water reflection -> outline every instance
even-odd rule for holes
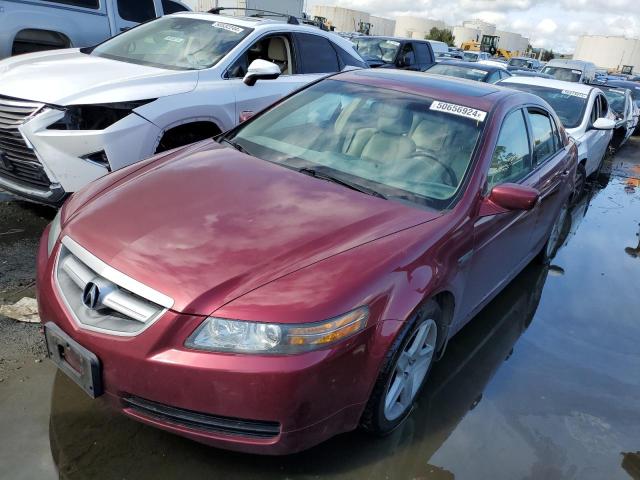
[[[301,478],[322,477],[363,479],[408,478],[453,479],[453,473],[429,464],[429,460],[444,443],[467,413],[481,402],[483,391],[503,362],[509,359],[516,343],[533,319],[548,273],[546,268],[533,264],[528,267],[488,306],[452,340],[443,359],[435,366],[428,386],[421,395],[416,408],[407,421],[387,438],[373,438],[358,432],[342,435],[309,451],[285,458],[251,456],[218,450],[139,424],[109,410],[99,401],[92,401],[60,373],[56,375],[53,390],[50,423],[50,441],[52,452],[62,478],[126,478],[145,479],[198,477],[231,479],[238,478]]]

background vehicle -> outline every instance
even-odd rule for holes
[[[95,179],[157,153],[222,133],[290,92],[325,75],[350,67],[367,67],[350,42],[332,33],[313,27],[265,19],[194,13],[180,13],[161,18],[137,27],[94,48],[43,52],[6,59],[0,65],[0,122],[5,128],[0,130],[0,187],[34,200],[57,205],[70,193],[76,191]],[[271,79],[256,84],[256,79]]]
[[[342,432],[361,427],[376,434],[390,433],[407,418],[435,360],[444,352],[448,340],[538,255],[548,262],[558,247],[576,163],[576,151],[550,107],[536,96],[480,83],[454,81],[420,73],[364,69],[341,73],[311,85],[216,139],[192,145],[99,180],[70,198],[43,237],[38,258],[39,306],[54,361],[67,372],[66,358],[91,358],[91,351],[103,373],[85,383],[72,375],[93,396],[101,392],[88,387],[105,385],[105,400],[132,418],[211,445],[250,452],[284,454],[308,448]]]
[[[539,71],[523,70],[511,70],[510,72],[513,76],[536,77],[543,78],[552,79],[555,78],[550,75],[543,73]]]
[[[503,79],[512,76],[508,71],[501,67],[491,65],[487,65],[480,62],[466,62],[450,60],[443,60],[426,69],[425,73],[444,75],[482,82],[489,83],[495,83]]]
[[[523,57],[519,56],[510,58],[507,63],[507,69],[511,71],[512,70],[530,70],[535,71],[541,69],[541,63],[536,59],[527,57]]]
[[[352,41],[355,45],[358,52],[371,68],[393,68],[418,71],[426,68],[435,63],[435,56],[430,42],[425,40],[406,39],[391,37],[368,36],[352,38]]]
[[[636,110],[640,110],[640,83],[633,81],[627,80],[613,79],[606,81],[605,85],[620,88],[629,89],[635,105],[636,106]],[[638,124],[634,133],[634,135],[640,135],[640,124]]]
[[[542,68],[542,72],[550,75],[558,80],[572,82],[591,83],[595,80],[596,74],[596,65],[590,62],[578,60],[552,59]]]
[[[465,61],[472,62],[476,62],[485,60],[489,60],[492,58],[490,54],[485,52],[468,51],[464,51],[463,54],[463,60]]]
[[[449,47],[445,42],[434,40],[427,40],[427,41],[431,46],[435,56],[440,56],[444,54],[448,54],[450,52]]]
[[[562,122],[567,132],[576,142],[578,146],[578,163],[575,182],[575,198],[581,195],[587,177],[591,176],[598,172],[611,142],[615,122],[609,108],[609,103],[601,90],[594,86],[543,78],[514,76],[500,82],[500,85],[536,94],[552,106]]]
[[[450,51],[445,53],[441,53],[436,56],[436,62],[439,62],[443,60],[452,59],[462,60],[463,56],[462,52],[454,51]]]
[[[481,41],[469,41],[462,43],[461,48],[464,51],[472,51],[485,53],[492,57],[497,56],[509,60],[513,55],[519,52],[514,52],[504,49],[499,48],[500,37],[495,35],[483,35]]]
[[[32,0],[28,1],[14,0],[0,0],[0,58],[36,51],[74,47],[85,47],[97,44],[138,24],[166,14],[190,10],[187,6],[177,0]]]
[[[628,139],[634,132],[638,125],[638,120],[640,111],[634,102],[629,89],[621,88],[613,86],[599,85],[599,87],[604,93],[608,101],[615,118],[616,124],[611,142],[611,147],[615,150],[619,149]]]

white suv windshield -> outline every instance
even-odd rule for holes
[[[100,44],[91,51],[91,55],[132,63],[170,69],[185,70],[197,70],[212,67],[253,30],[251,29],[219,21],[211,21],[179,16],[177,17],[165,17],[142,25]]]
[[[431,208],[444,209],[451,205],[465,178],[484,123],[485,113],[468,107],[444,103],[428,98],[387,89],[334,80],[326,80],[295,95],[241,127],[227,140],[250,155],[296,170],[317,172],[369,189],[387,198],[410,202]]]

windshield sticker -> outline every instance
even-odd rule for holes
[[[400,42],[395,41],[391,40],[387,40],[386,43],[387,43],[394,46],[399,46],[400,44]]]
[[[219,22],[215,22],[211,25],[215,28],[223,29],[237,34],[243,33],[244,29],[235,25]]]
[[[468,118],[470,118],[479,122],[483,122],[487,114],[486,112],[468,107],[463,106],[439,101],[435,101],[430,105],[430,110],[438,111],[452,114]]]
[[[562,90],[561,94],[565,95],[577,97],[582,99],[586,99],[588,96],[587,94],[579,92],[567,90]]]
[[[581,73],[582,75],[582,71],[578,70],[571,70],[572,73],[580,75]]]
[[[184,38],[177,37],[173,36],[166,36],[164,39],[168,41],[176,43],[180,43],[184,42]]]

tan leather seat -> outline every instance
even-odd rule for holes
[[[365,128],[358,130],[345,152],[349,155],[370,161],[377,168],[387,168],[400,159],[409,157],[415,150],[415,144],[408,136],[412,121],[412,116],[410,110],[391,104],[379,104],[374,110],[374,114],[377,115],[377,128]]]
[[[442,122],[438,122],[436,117],[422,119],[417,125],[411,135],[411,138],[414,142],[418,150],[426,150],[432,153],[438,152],[442,149],[447,138],[448,128],[446,124]]]
[[[269,39],[267,54],[269,60],[278,65],[282,74],[290,74],[289,67],[287,49],[285,41],[282,37],[273,37]]]

